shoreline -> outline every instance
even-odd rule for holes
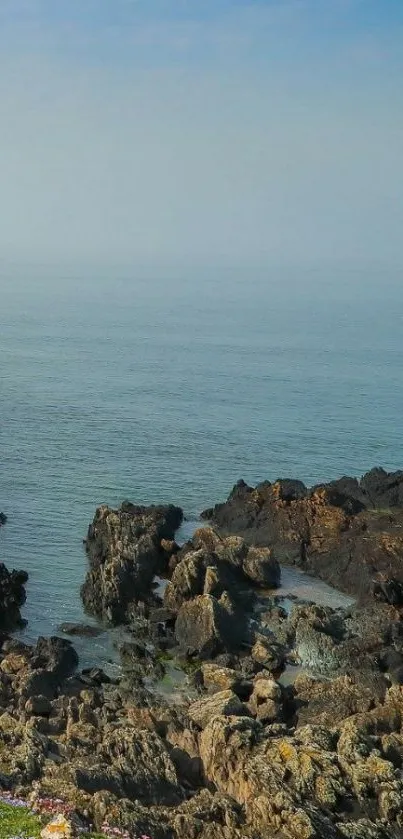
[[[89,634],[84,643],[96,647],[97,636],[81,626],[66,627],[72,636],[39,639],[33,647],[3,633],[0,657],[0,787],[23,797],[61,797],[81,821],[86,818],[99,830],[106,822],[132,836],[146,834],[154,839],[268,839],[275,836],[287,839],[395,839],[403,833],[403,634],[399,528],[403,512],[403,472],[390,475],[377,470],[358,482],[348,478],[309,490],[296,481],[267,482],[254,489],[239,481],[226,502],[204,513],[202,527],[182,526],[182,539],[176,540],[184,513],[173,505],[142,507],[125,502],[119,509],[98,508],[85,540],[89,569],[82,591],[86,608],[107,624],[106,634],[118,636],[121,670],[115,678],[97,666],[81,668],[75,648],[80,631]],[[320,564],[321,576],[354,588],[355,599],[332,589],[311,574]],[[363,543],[371,564],[371,580],[363,558]],[[389,508],[377,505],[382,494]],[[22,599],[20,588],[11,607]]]

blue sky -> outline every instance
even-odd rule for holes
[[[121,259],[129,263],[174,260],[269,261],[373,260],[402,263],[401,229],[403,225],[402,190],[403,93],[403,2],[399,0],[273,0],[269,2],[232,2],[217,0],[0,0],[0,115],[4,128],[0,140],[0,171],[3,199],[0,209],[0,249],[8,258],[23,253],[32,258]]]
[[[138,61],[139,47],[142,60],[149,63],[173,60],[179,56],[182,62],[198,60],[207,62],[220,57],[220,49],[227,61],[232,49],[234,58],[247,58],[253,62],[262,58],[269,60],[268,47],[281,59],[297,62],[299,57],[310,56],[311,65],[321,56],[334,57],[361,52],[368,60],[386,58],[392,63],[401,61],[403,18],[403,4],[398,0],[272,0],[256,2],[196,0],[56,0],[2,0],[0,7],[1,36],[3,45],[11,51],[29,47],[59,51],[76,56],[81,47],[81,58],[88,61],[109,58],[118,63],[123,60]]]

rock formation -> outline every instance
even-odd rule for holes
[[[235,486],[226,502],[206,511],[202,515],[223,533],[241,535],[250,545],[265,546],[273,550],[280,563],[294,564],[346,592],[353,594],[363,601],[372,597],[394,604],[403,604],[403,472],[388,473],[381,469],[374,469],[360,480],[345,478],[308,489],[300,481],[278,480],[273,483],[267,481],[253,488],[241,481]]]
[[[158,839],[399,839],[403,834],[403,614],[397,594],[400,582],[398,552],[386,567],[387,535],[396,536],[401,509],[401,472],[391,477],[377,470],[358,483],[348,479],[309,491],[299,482],[283,481],[252,489],[239,484],[227,503],[208,513],[221,527],[200,529],[182,549],[173,541],[182,513],[175,507],[143,508],[125,504],[118,512],[99,507],[86,543],[91,568],[82,592],[88,610],[113,623],[123,623],[132,636],[121,645],[123,676],[115,680],[98,668],[78,672],[78,656],[67,638],[39,639],[34,647],[4,636],[0,637],[0,786],[26,798],[60,797],[74,809],[78,823],[102,830],[103,825]],[[284,607],[274,591],[280,580],[278,558],[299,559],[311,572],[323,562],[323,575],[351,590],[362,573],[361,602],[344,609],[297,601]],[[166,699],[161,689],[173,666],[181,668],[182,682]],[[370,584],[370,561],[364,558],[365,537],[374,572],[386,575],[381,591]],[[157,573],[167,578],[165,593],[159,595],[153,579]],[[84,627],[65,625],[65,631],[81,633]],[[296,671],[290,682],[283,676]]]
[[[110,623],[117,624],[127,620],[131,606],[146,596],[150,589],[151,582],[156,574],[165,570],[170,556],[161,543],[172,539],[183,518],[182,509],[173,506],[145,507],[135,506],[127,502],[116,511],[104,506],[97,509],[93,522],[90,526],[85,544],[89,560],[90,568],[82,589],[83,602],[89,612]]]

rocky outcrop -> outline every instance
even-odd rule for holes
[[[181,702],[168,703],[143,682],[143,671],[163,666],[146,637],[125,644],[125,658],[135,675],[129,686],[125,679],[113,682],[99,670],[77,672],[75,651],[66,639],[40,639],[33,648],[11,639],[0,646],[0,783],[24,796],[62,798],[76,811],[81,823],[91,820],[99,832],[104,822],[137,835],[151,835],[157,839],[253,839],[257,837],[287,839],[365,839],[396,839],[403,830],[403,735],[403,688],[396,682],[403,657],[403,635],[399,609],[378,603],[343,611],[297,602],[288,616],[268,607],[247,631],[248,643],[234,642],[237,619],[226,636],[217,617],[217,605],[230,617],[237,609],[225,591],[219,599],[207,593],[182,601],[177,618],[194,610],[196,617],[184,620],[183,640],[209,638],[217,647],[204,648],[204,653],[217,655],[214,661],[205,661],[188,677],[189,695],[181,695]],[[324,674],[298,676],[291,687],[283,687],[272,674],[286,650],[308,655]],[[203,653],[203,642],[191,645]],[[210,621],[202,619],[204,607]]]
[[[224,534],[239,534],[250,544],[271,548],[280,562],[296,565],[364,601],[372,597],[394,604],[403,604],[403,471],[387,474],[383,469],[374,469],[360,480],[345,478],[308,489],[300,481],[278,480],[274,483],[266,482],[253,488],[241,481],[236,485],[226,502],[204,512],[203,517],[211,521]]]
[[[21,616],[21,608],[25,602],[26,598],[25,585],[28,579],[28,574],[23,571],[9,571],[3,563],[0,563],[0,630],[11,630],[24,625],[24,622]]]
[[[187,544],[177,556],[174,570],[165,590],[164,603],[172,612],[177,613],[185,601],[207,593],[219,599],[226,591],[234,601],[245,608],[251,607],[254,597],[254,591],[260,587],[267,588],[276,588],[280,582],[280,567],[272,551],[266,548],[250,548],[242,538],[223,538],[211,528],[207,527],[196,531],[191,542]]]
[[[161,506],[139,507],[126,502],[117,511],[105,506],[97,508],[93,522],[89,528],[85,545],[89,560],[90,568],[81,591],[83,601],[87,611],[112,624],[118,624],[127,621],[133,604],[148,597],[154,576],[167,570],[170,555],[166,548],[167,540],[171,542],[184,514],[180,508],[172,506]]]
[[[379,540],[379,529],[362,528],[372,517],[396,525],[400,515],[400,478],[371,473],[361,483],[348,480],[309,491],[300,482],[284,481],[254,489],[238,487],[239,496],[213,514],[229,518],[242,509],[247,534],[268,527],[273,541],[255,546],[239,535],[224,535],[209,527],[197,531],[191,542],[179,549],[172,537],[182,512],[176,508],[139,508],[124,504],[119,511],[99,508],[86,540],[91,569],[84,588],[84,598],[94,613],[111,621],[128,623],[119,646],[124,674],[115,680],[96,667],[79,672],[77,654],[66,638],[39,639],[35,646],[0,637],[0,785],[30,799],[60,797],[75,811],[77,822],[102,832],[104,826],[155,839],[380,839],[398,839],[403,833],[403,611],[398,602],[392,604],[366,595],[366,602],[336,609],[307,602],[281,603],[273,589],[279,582],[278,555],[289,549],[308,568],[321,558],[324,569],[348,536]],[[397,599],[399,577],[387,578],[382,590]],[[155,588],[154,574],[167,577],[165,595]],[[373,508],[380,498],[391,506],[389,513]],[[81,634],[83,627],[67,625],[63,629]]]
[[[191,704],[188,709],[188,714],[191,720],[201,729],[205,728],[213,717],[218,715],[225,716],[239,716],[241,717],[249,715],[248,709],[231,690],[217,692],[213,695],[199,700]]]
[[[215,597],[205,594],[185,602],[180,609],[175,623],[175,636],[180,648],[188,655],[197,657],[201,659],[213,658],[220,653],[233,649],[237,649],[242,641],[243,634],[245,630],[243,617],[234,610],[233,606],[224,595],[218,601]]]

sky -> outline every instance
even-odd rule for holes
[[[0,263],[17,262],[152,266],[217,264],[225,266],[312,265],[335,263],[403,266],[403,0],[163,0],[0,0]]]

